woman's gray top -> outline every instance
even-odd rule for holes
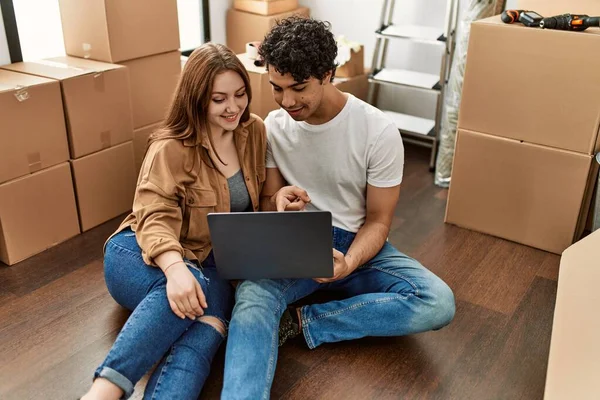
[[[230,206],[231,212],[239,212],[248,211],[251,206],[251,200],[248,193],[247,188],[244,181],[244,177],[240,168],[234,175],[227,179],[228,184],[230,193]]]

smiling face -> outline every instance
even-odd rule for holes
[[[211,128],[211,132],[216,136],[221,134],[226,131],[233,131],[238,125],[241,117],[248,104],[248,98],[245,85],[240,75],[236,71],[228,70],[215,76],[211,96],[207,113],[207,118]]]
[[[268,70],[270,82],[272,86],[274,99],[296,121],[308,121],[320,108],[324,93],[324,83],[330,79],[330,74],[327,74],[322,82],[314,77],[311,77],[301,82],[296,82],[291,73],[281,74],[273,67],[269,65]]]

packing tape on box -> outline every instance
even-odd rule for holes
[[[99,92],[104,92],[105,90],[104,74],[101,72],[96,72],[93,76],[95,90]]]
[[[84,68],[71,65],[70,65],[66,63],[49,60],[37,60],[32,62],[34,63],[52,67],[65,69],[69,69],[77,71],[89,73],[94,72],[94,70]]]
[[[83,58],[88,59],[92,56],[91,55],[92,45],[88,43],[82,43],[83,57]]]
[[[258,49],[260,46],[261,42],[257,41],[252,41],[254,42],[250,42],[246,43],[246,53],[248,58],[252,60],[256,60],[259,58]]]
[[[596,230],[600,229],[600,172],[599,172],[596,185],[595,201],[592,205],[592,209],[591,211],[593,216],[592,223],[592,231],[596,231]],[[600,152],[596,154],[595,160],[600,164]]]
[[[32,173],[36,172],[42,169],[41,156],[39,152],[33,152],[35,153],[31,153],[27,154],[29,172]]]
[[[14,95],[16,99],[20,102],[22,102],[30,98],[29,91],[28,93],[27,87],[20,85],[15,86],[15,91]]]
[[[102,131],[100,134],[100,139],[102,147],[102,149],[105,149],[111,147],[111,131],[109,130],[105,131]]]

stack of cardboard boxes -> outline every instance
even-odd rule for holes
[[[69,154],[60,83],[54,80],[22,74],[0,69],[0,155],[0,261],[11,265],[77,235],[80,231],[70,166],[68,162]]]
[[[109,0],[102,0],[91,2],[83,2],[76,0],[60,0],[61,15],[66,52],[73,56],[124,65],[128,68],[130,85],[136,161],[136,174],[139,170],[145,149],[146,139],[164,117],[178,80],[181,69],[179,46],[179,33],[176,2],[160,0],[133,0],[129,1]]]
[[[527,28],[520,24],[506,25],[497,17],[475,22],[471,28],[453,171],[446,216],[447,222],[559,254],[580,237],[584,229],[598,170],[595,154],[600,150],[599,126],[600,122],[600,81],[597,76],[600,69],[600,31],[572,32]]]
[[[267,32],[275,25],[277,21],[288,17],[294,15],[309,17],[309,9],[304,7],[298,7],[298,0],[235,0],[232,8],[227,11],[226,24],[226,44],[231,50],[237,54],[241,54],[246,52],[246,44],[255,41],[262,41]]]
[[[600,229],[573,245],[563,252],[561,259],[549,357],[544,396],[545,400],[557,400],[569,398],[586,399],[600,399],[600,385],[598,379],[598,360],[600,360],[600,348],[597,344],[597,333],[600,326],[600,321],[593,317],[597,311],[597,305],[600,301],[600,295],[597,288],[600,283]],[[545,17],[568,13],[596,16],[600,15],[600,3],[596,0],[518,0],[518,8],[533,10]],[[565,48],[556,49],[553,56],[569,58],[572,63],[576,54],[580,55],[581,64],[589,64],[589,68],[598,68],[598,50],[587,53],[581,52],[589,49],[578,42],[568,53],[558,53]],[[590,91],[589,95],[583,95],[586,109],[591,113],[594,102],[587,104],[592,96],[597,98],[598,85],[591,82],[583,82],[590,77],[586,75],[579,79],[573,76],[564,76],[566,80],[577,79],[579,87],[570,89],[574,93],[566,96],[569,101],[577,92]],[[587,224],[589,229],[597,229],[600,223],[600,199],[596,198],[594,213],[590,212],[590,216],[596,215],[595,222]],[[577,36],[578,40],[594,40],[597,48],[599,39],[597,29],[591,28],[584,32],[585,36]],[[573,114],[572,119],[581,118],[581,114]],[[562,94],[558,94],[555,101],[561,101]],[[579,74],[580,70],[576,69],[570,75]],[[596,196],[600,193],[596,187]]]
[[[232,8],[227,11],[226,30],[226,44],[232,51],[236,53],[246,68],[249,74],[253,97],[251,106],[251,111],[264,119],[270,111],[280,108],[272,97],[272,92],[267,72],[264,66],[258,66],[254,64],[254,56],[247,54],[247,44],[251,42],[260,42],[277,21],[293,15],[309,17],[309,8],[298,7],[298,0],[235,0]]]
[[[264,119],[270,111],[280,108],[273,98],[269,76],[264,66],[255,64],[255,54],[249,54],[247,45],[252,42],[259,43],[273,26],[280,20],[295,15],[309,17],[310,9],[303,7],[298,7],[298,0],[235,0],[231,9],[227,11],[226,45],[235,52],[246,68],[249,74],[253,97],[251,108],[252,112]],[[364,67],[364,49],[361,45],[359,52],[353,52],[350,60],[338,69],[333,83],[342,91],[350,93],[363,100],[367,101],[368,89],[368,74]]]
[[[0,140],[0,260],[11,265],[130,210],[133,199],[137,174],[134,158],[134,135],[146,137],[164,115],[173,93],[180,73],[178,21],[175,2],[133,0],[125,2],[110,0],[87,2],[60,0],[66,52],[70,56],[0,66],[0,131],[4,132]],[[137,152],[143,155],[146,140],[140,140]]]

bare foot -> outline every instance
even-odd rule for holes
[[[97,378],[92,385],[90,389],[80,400],[118,400],[122,397],[124,393],[122,389],[111,382],[103,378]]]

